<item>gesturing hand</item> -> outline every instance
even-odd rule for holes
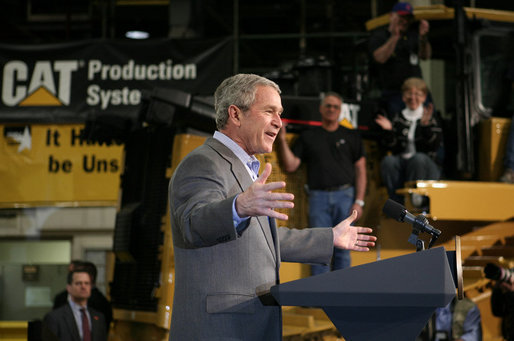
[[[423,113],[422,117],[420,121],[421,125],[423,125],[425,126],[429,124],[432,117],[433,111],[433,105],[432,103],[428,103],[423,109]]]
[[[281,123],[283,124],[280,130],[279,129],[278,138],[281,142],[286,142],[287,130],[287,123],[285,122]]]
[[[373,247],[377,238],[367,234],[372,232],[371,228],[356,226],[352,226],[351,223],[357,219],[357,213],[354,209],[349,217],[342,221],[333,228],[334,238],[334,246],[343,249],[358,251],[369,251],[369,247]]]
[[[398,14],[396,13],[391,13],[389,27],[389,32],[391,32],[391,35],[394,36],[399,37],[400,35],[400,28],[399,21],[400,19]]]
[[[376,118],[375,117],[375,122],[383,128],[381,129],[388,130],[392,130],[392,124],[390,120],[386,117],[383,115],[378,114]]]
[[[419,35],[422,37],[426,35],[429,31],[429,25],[428,21],[424,20],[420,20],[419,25]]]
[[[273,210],[277,208],[293,208],[295,204],[291,201],[294,199],[294,195],[290,193],[274,192],[272,191],[286,187],[285,186],[285,182],[273,182],[266,184],[267,179],[271,173],[272,166],[268,163],[266,163],[264,170],[257,180],[245,191],[238,196],[236,200],[236,211],[241,218],[249,216],[267,216],[278,219],[287,220],[288,216],[282,213]]]

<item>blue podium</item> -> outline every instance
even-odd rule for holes
[[[280,284],[271,288],[271,294],[281,306],[305,306],[322,308],[345,339],[349,341],[400,340],[413,341],[417,337],[437,307],[446,306],[456,294],[457,278],[454,251],[446,252],[443,247],[439,247],[415,253],[379,261]]]

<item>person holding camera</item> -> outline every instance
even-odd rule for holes
[[[428,40],[429,22],[422,19],[415,23],[415,19],[412,5],[407,2],[398,2],[393,7],[390,13],[389,26],[376,29],[371,35],[368,48],[378,75],[379,86],[381,91],[381,104],[389,114],[401,111],[405,106],[402,100],[401,86],[406,79],[412,77],[422,78],[422,73],[420,65],[420,59],[427,60],[431,57],[432,49]],[[430,93],[426,102],[432,102]]]
[[[502,318],[501,326],[503,338],[508,341],[514,341],[514,285],[512,276],[501,276],[496,280],[491,297],[491,306],[493,315]],[[512,274],[512,269],[501,269],[510,274]],[[487,274],[486,272],[486,277],[490,278]]]

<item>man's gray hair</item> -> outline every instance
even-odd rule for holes
[[[321,98],[321,104],[324,104],[327,97],[332,96],[337,98],[343,102],[343,97],[338,93],[333,91],[329,91],[325,93],[324,93]]]
[[[268,86],[274,88],[280,95],[281,91],[278,85],[274,82],[266,78],[253,74],[237,74],[226,79],[219,85],[214,94],[214,104],[216,115],[216,126],[219,131],[224,128],[228,120],[228,109],[230,105],[234,105],[241,109],[244,112],[248,110],[255,100],[255,94],[258,86]]]

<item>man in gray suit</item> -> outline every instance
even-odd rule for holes
[[[72,270],[68,273],[67,282],[68,302],[60,307],[49,312],[44,318],[43,335],[43,340],[76,341],[107,341],[106,323],[103,314],[87,306],[88,299],[91,294],[91,288],[92,284],[90,275],[85,268]]]
[[[170,183],[170,206],[175,262],[175,288],[170,335],[171,341],[208,340],[240,340],[281,341],[281,310],[279,306],[264,305],[258,297],[279,282],[280,261],[328,264],[331,259],[334,246],[355,251],[368,251],[377,238],[368,234],[373,229],[350,225],[356,218],[356,212],[332,229],[302,229],[276,228],[275,219],[287,220],[287,215],[277,212],[275,208],[293,208],[293,194],[274,191],[286,187],[284,182],[265,183],[271,172],[271,164],[266,164],[262,173],[258,176],[259,164],[254,154],[271,152],[273,143],[282,125],[281,118],[282,108],[279,88],[274,82],[256,75],[238,74],[223,81],[214,93],[217,131],[201,146],[186,156],[176,170]]]

